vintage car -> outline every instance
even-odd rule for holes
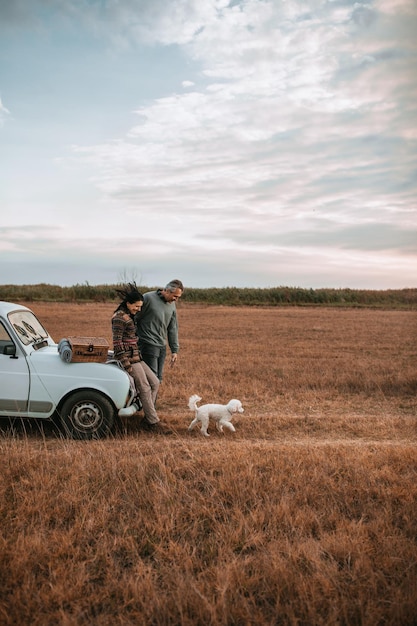
[[[130,411],[135,395],[135,390],[129,375],[114,362],[65,362],[61,357],[56,344],[32,311],[27,307],[0,300],[0,417],[55,419],[63,432],[75,439],[92,439],[106,436],[112,431],[118,416]]]

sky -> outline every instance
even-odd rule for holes
[[[190,287],[269,287],[398,289],[417,286],[417,2],[409,0],[0,0],[0,284],[110,285],[135,279],[139,285],[162,286],[175,277]]]

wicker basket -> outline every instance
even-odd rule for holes
[[[109,343],[105,338],[99,337],[82,337],[74,336],[67,338],[71,346],[72,352],[72,357],[71,362],[106,362],[109,348]]]

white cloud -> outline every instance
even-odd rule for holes
[[[10,112],[4,105],[0,96],[0,127],[2,126],[5,121],[5,120],[10,113]]]
[[[88,176],[100,200],[92,193],[72,210],[83,219],[83,233],[91,232],[112,259],[115,252],[112,241],[123,242],[123,253],[131,262],[137,252],[137,234],[142,262],[160,266],[172,256],[186,269],[186,258],[177,249],[186,250],[196,263],[224,282],[242,269],[242,279],[270,285],[274,282],[274,264],[284,261],[306,277],[332,275],[349,283],[349,265],[353,281],[363,281],[358,267],[364,262],[379,285],[408,275],[413,264],[408,233],[415,227],[416,187],[414,176],[416,161],[416,83],[414,75],[416,48],[413,26],[417,15],[412,2],[383,0],[372,3],[242,1],[210,0],[141,1],[108,1],[103,9],[86,1],[46,5],[51,13],[91,31],[96,39],[116,43],[115,55],[122,48],[143,54],[143,45],[180,47],[182,63],[177,70],[177,89],[155,98],[141,96],[133,113],[116,139],[103,135],[102,141],[74,145],[72,160],[61,158],[56,164],[64,170]],[[72,255],[68,235],[77,236],[70,219],[66,233],[55,240]],[[98,244],[93,247],[97,259],[102,259]],[[378,249],[378,264],[373,260]]]

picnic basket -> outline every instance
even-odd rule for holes
[[[72,350],[72,357],[71,362],[106,362],[108,356],[109,344],[105,338],[99,337],[87,337],[71,336],[67,338]]]

